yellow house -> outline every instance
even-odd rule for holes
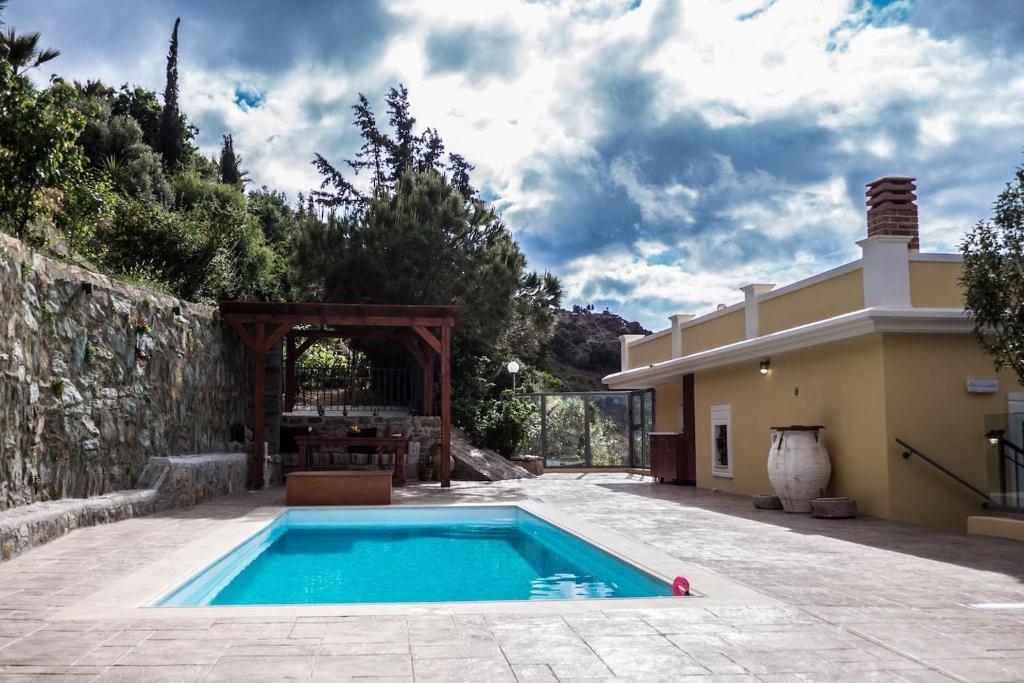
[[[1010,412],[1024,413],[1024,390],[1011,372],[997,372],[975,339],[958,282],[963,260],[956,254],[920,253],[913,178],[884,178],[868,185],[868,230],[860,259],[780,288],[767,283],[742,286],[743,300],[704,315],[674,315],[668,328],[650,335],[620,337],[622,370],[603,379],[613,389],[655,389],[655,431],[679,433],[696,456],[696,486],[747,495],[771,493],[766,467],[772,426],[819,425],[833,464],[827,495],[855,497],[861,513],[910,523],[966,531],[969,517],[986,515],[982,497],[919,456],[906,457],[898,438],[983,493],[998,494],[997,449],[991,446],[986,433]],[[1004,518],[973,519],[972,531],[1024,537],[1021,526],[1006,532]]]

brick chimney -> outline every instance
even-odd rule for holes
[[[884,177],[867,184],[867,237],[880,235],[903,236],[910,238],[908,248],[915,251],[919,250],[919,230],[915,178],[905,177]]]

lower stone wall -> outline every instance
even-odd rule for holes
[[[240,493],[245,490],[247,474],[247,455],[239,452],[150,458],[138,487],[89,498],[65,498],[60,500],[41,502],[0,511],[0,560],[6,560],[78,528],[117,521],[170,509],[188,507],[224,495]]]
[[[217,310],[116,281],[68,264],[37,255],[17,240],[0,234],[0,509],[60,498],[86,498],[134,486],[150,457],[227,450],[232,424],[245,424],[251,403],[251,359],[236,335],[222,324]]]
[[[157,457],[151,458],[142,476],[140,484],[157,491],[157,509],[183,508],[205,502],[219,496],[235,494],[245,491],[247,482],[248,456],[245,452],[232,452],[177,456]]]

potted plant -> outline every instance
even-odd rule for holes
[[[429,449],[427,453],[421,454],[419,462],[418,475],[420,481],[432,481],[434,477],[433,449]]]

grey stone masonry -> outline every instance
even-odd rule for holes
[[[40,256],[15,239],[0,234],[0,510],[59,498],[90,498],[134,486],[151,456],[227,450],[232,424],[245,423],[251,403],[251,359],[241,342],[222,323],[217,310],[113,280],[73,265]]]
[[[117,521],[154,512],[156,508],[157,492],[151,489],[117,491],[110,494],[86,499],[72,498],[38,503],[0,512],[0,560],[7,560],[33,547],[38,546],[78,528]]]
[[[181,508],[205,502],[219,496],[241,493],[246,490],[248,454],[242,452],[160,457],[151,458],[143,474],[141,483],[157,491],[157,504],[160,509]]]
[[[222,496],[245,492],[247,472],[247,454],[235,452],[151,458],[136,488],[88,498],[71,498],[37,503],[0,512],[0,560],[6,560],[76,529],[141,516],[168,509],[189,507]]]

